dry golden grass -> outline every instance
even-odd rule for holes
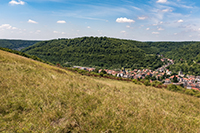
[[[0,128],[0,132],[43,132],[47,133],[52,132],[108,132],[163,132],[200,132],[200,99],[187,95],[171,92],[166,90],[153,88],[126,82],[82,76],[51,66],[38,62],[16,55],[6,52],[0,51]]]

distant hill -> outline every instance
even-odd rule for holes
[[[200,76],[200,42],[196,42],[180,48],[175,48],[174,50],[170,51],[165,54],[166,56],[175,60],[175,64],[169,67],[169,69],[176,72],[182,70],[185,74],[196,75]]]
[[[81,37],[83,38],[67,39],[62,39],[47,41],[43,41],[31,46],[26,48],[21,51],[29,54],[37,56],[42,59],[54,63],[59,63],[63,65],[69,64],[85,66],[97,66],[107,68],[119,68],[123,67],[132,68],[146,68],[155,69],[163,65],[158,57],[154,53],[149,54],[139,47],[144,44],[142,42],[127,40],[118,39],[103,37]]]
[[[198,98],[165,90],[166,89],[158,89],[151,87],[147,87],[129,82],[125,82],[100,78],[82,76],[62,69],[39,62],[17,55],[0,50],[0,106],[0,132],[199,132],[200,118],[200,101]]]
[[[200,54],[200,42],[196,42],[194,43],[193,43],[186,45],[182,47],[176,47],[165,54],[167,57],[172,58],[175,60],[177,60],[177,61],[181,59],[184,60],[188,61],[191,60],[197,60],[197,58]]]
[[[190,45],[195,43],[197,42],[192,42],[192,41],[190,42],[145,42],[141,44],[143,45],[137,45],[137,47],[143,49],[146,53],[155,54],[164,54],[162,55],[168,56],[168,54],[166,55],[166,53],[171,51],[177,49]]]
[[[12,40],[4,39],[0,39],[0,47],[1,47],[17,50],[19,51],[24,48],[32,45],[40,41],[23,40]]]

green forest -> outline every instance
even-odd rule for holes
[[[24,40],[14,40],[0,39],[0,47],[12,49],[20,51],[21,49],[32,45],[40,41],[36,41]]]
[[[196,75],[200,75],[200,43],[198,42],[179,48],[175,48],[175,49],[171,51],[166,53],[166,56],[175,60],[175,64],[171,66],[169,66],[169,69],[173,71],[177,71],[181,70],[186,74]]]
[[[81,38],[67,39],[56,39],[48,41],[40,41],[18,40],[0,40],[0,47],[3,47],[16,50],[23,52],[27,54],[34,55],[44,60],[55,64],[59,63],[63,66],[71,66],[76,65],[93,67],[108,68],[112,69],[125,67],[133,69],[138,68],[148,68],[153,70],[163,65],[163,64],[159,59],[163,57],[173,59],[175,62],[175,64],[168,67],[171,71],[176,72],[182,70],[185,74],[200,75],[200,42],[195,42],[191,41],[185,42],[143,42],[131,40],[119,39],[104,37],[79,37]],[[163,55],[160,57],[156,56],[158,55]]]
[[[146,68],[155,69],[163,65],[159,57],[155,54],[150,54],[146,53],[143,49],[136,47],[143,43],[142,42],[126,40],[117,39],[104,37],[81,37],[83,38],[69,39],[62,39],[47,41],[40,42],[32,46],[26,48],[21,51],[31,55],[35,55],[44,60],[55,64],[58,63],[65,66],[76,65],[84,66],[97,67],[96,66],[104,68],[121,68],[123,67],[135,69],[136,68]]]

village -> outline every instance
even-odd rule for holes
[[[168,66],[174,64],[174,61],[171,59],[164,58],[160,60],[163,62],[166,62],[166,64],[159,68],[154,71],[153,71],[149,69],[135,69],[131,71],[129,70],[125,70],[125,67],[124,69],[119,71],[104,69],[105,70],[101,69],[97,72],[102,73],[100,72],[105,71],[107,74],[112,75],[118,77],[133,79],[149,79],[151,83],[153,79],[154,80],[157,80],[161,82],[165,85],[173,84],[182,86],[188,89],[192,89],[200,91],[200,76],[186,75],[185,76],[181,70],[178,73],[178,75],[174,75],[172,72],[167,69]],[[74,66],[73,68],[77,68],[83,70],[85,70],[91,72],[95,70],[95,68],[85,67],[78,66]]]

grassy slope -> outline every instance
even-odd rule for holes
[[[116,132],[189,132],[200,132],[200,99],[186,95],[172,92],[165,90],[148,87],[125,82],[81,76],[61,69],[38,62],[16,55],[2,51],[0,51],[0,127],[0,132],[14,132],[18,131],[25,132],[29,131],[38,132],[66,132],[70,131],[77,132],[107,132],[111,131]]]

